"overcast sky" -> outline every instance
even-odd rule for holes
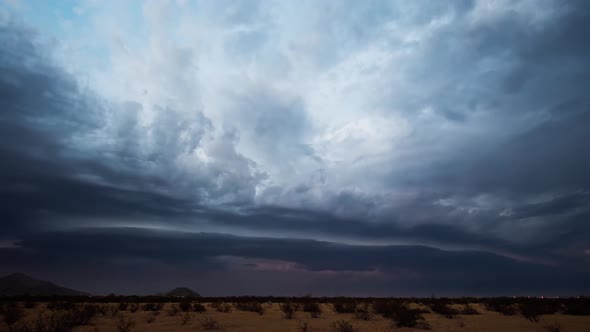
[[[0,1],[0,273],[23,272],[81,290],[97,293],[149,294],[185,285],[205,295],[351,295],[355,296],[506,295],[576,295],[590,292],[590,2],[582,0],[396,1],[72,1]]]

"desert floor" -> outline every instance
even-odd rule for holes
[[[294,331],[305,331],[301,328],[307,323],[308,331],[340,331],[333,328],[333,323],[340,320],[345,320],[350,322],[356,331],[424,331],[419,329],[393,327],[391,320],[376,315],[369,321],[357,320],[353,314],[337,314],[329,304],[321,304],[323,312],[319,318],[310,318],[309,314],[301,311],[296,312],[293,319],[285,319],[278,304],[265,304],[266,312],[262,315],[255,313],[234,310],[228,313],[217,312],[206,303],[207,313],[188,313],[190,320],[183,326],[183,318],[185,314],[181,312],[174,316],[167,315],[166,308],[169,304],[158,314],[153,322],[148,322],[148,318],[154,314],[141,310],[131,313],[127,311],[123,313],[126,318],[131,318],[134,323],[134,327],[130,331],[138,332],[143,331],[205,331],[200,322],[207,317],[215,319],[221,326],[223,331],[274,331],[279,332]],[[473,304],[483,314],[466,316],[460,315],[452,319],[445,318],[437,314],[423,314],[424,318],[431,326],[431,331],[541,331],[590,332],[590,316],[570,316],[558,314],[550,315],[544,315],[539,322],[532,322],[519,315],[507,316],[494,312],[486,311],[481,305]],[[102,331],[118,331],[117,324],[119,320],[118,316],[93,318],[90,325],[75,328],[75,331],[97,332]],[[46,310],[44,304],[40,304],[35,308],[26,310],[26,320],[33,321],[40,311]],[[559,326],[560,330],[550,329],[549,326]]]

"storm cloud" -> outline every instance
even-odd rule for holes
[[[559,295],[587,293],[590,274],[590,157],[586,142],[590,142],[590,46],[584,41],[590,30],[590,7],[583,1],[537,3],[530,1],[458,1],[447,4],[397,1],[269,3],[235,2],[65,3],[41,17],[47,4],[6,5],[0,12],[0,254],[0,273],[22,271],[95,292],[152,293],[182,282],[207,295],[252,294],[407,295],[520,294],[547,292]],[[138,271],[161,271],[140,283]],[[100,272],[101,281],[93,285],[82,280]]]

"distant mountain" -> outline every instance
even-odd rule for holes
[[[60,296],[74,296],[89,295],[89,294],[59,286],[47,281],[38,280],[21,273],[15,273],[0,278],[0,296],[16,296],[20,295],[43,296],[59,295]]]
[[[194,291],[188,288],[184,287],[178,287],[169,292],[163,294],[164,296],[175,297],[200,297],[200,295]]]

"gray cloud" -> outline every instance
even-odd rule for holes
[[[16,241],[17,248],[0,248],[4,269],[19,268],[64,279],[54,269],[72,263],[70,270],[80,275],[102,262],[120,271],[118,282],[130,286],[131,268],[144,271],[152,264],[170,272],[185,267],[191,276],[203,271],[221,281],[208,285],[222,294],[222,282],[231,283],[230,270],[252,282],[257,293],[272,290],[267,281],[278,276],[283,284],[307,277],[313,290],[328,287],[330,295],[348,288],[359,294],[403,290],[386,285],[400,276],[411,290],[489,293],[548,290],[571,293],[587,291],[589,227],[590,158],[583,143],[589,141],[590,103],[585,90],[590,80],[588,5],[584,2],[549,2],[549,6],[535,9],[519,2],[511,9],[490,7],[486,13],[477,2],[465,1],[451,4],[327,3],[317,8],[309,4],[293,10],[295,15],[310,14],[310,24],[294,34],[276,12],[260,6],[254,11],[240,5],[206,22],[220,28],[221,55],[198,60],[194,49],[166,37],[154,11],[155,59],[132,58],[142,72],[157,73],[129,84],[144,93],[113,101],[91,89],[81,88],[77,77],[51,60],[51,50],[34,30],[8,20],[0,21],[0,128],[4,136],[0,141],[0,240]],[[216,61],[247,67],[256,74],[226,74]],[[260,268],[282,262],[291,268],[292,276]],[[352,285],[355,273],[378,286]],[[137,290],[145,292],[159,284],[155,278]],[[203,77],[193,77],[192,68],[206,71]],[[297,284],[292,292],[305,291],[305,284]],[[107,290],[108,282],[95,289]],[[235,286],[236,293],[249,290]]]

